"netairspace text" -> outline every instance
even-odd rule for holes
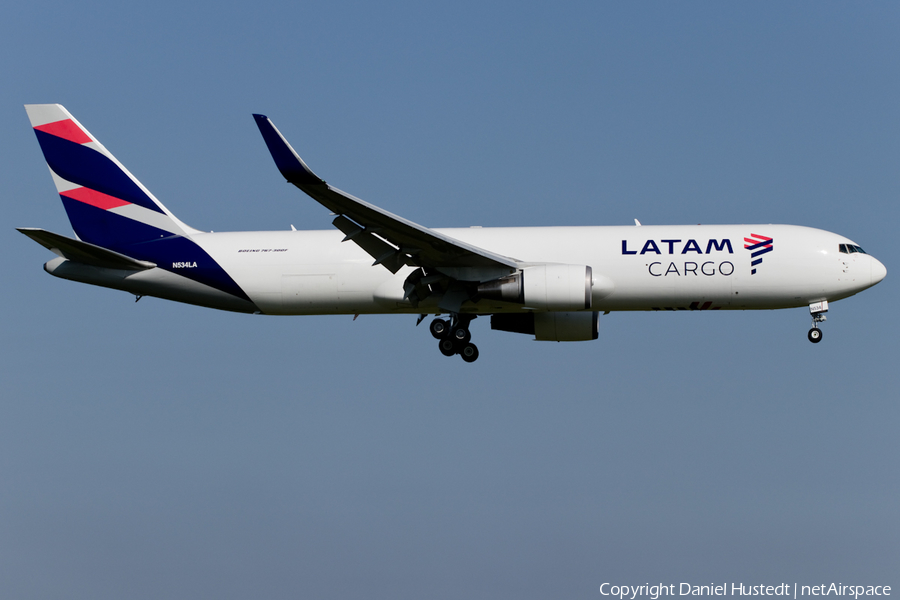
[[[847,585],[840,583],[806,585],[782,583],[775,585],[762,585],[738,583],[714,583],[699,585],[688,583],[671,584],[617,585],[606,582],[600,586],[600,595],[617,597],[621,600],[635,600],[639,597],[647,597],[651,600],[657,600],[663,596],[779,596],[796,598],[806,596],[840,596],[851,597],[855,600],[862,596],[891,596],[891,587],[882,585]]]

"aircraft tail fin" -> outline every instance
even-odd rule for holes
[[[73,229],[80,240],[130,256],[143,253],[133,252],[134,246],[198,232],[180,221],[171,213],[85,128],[60,104],[38,104],[25,107]]]

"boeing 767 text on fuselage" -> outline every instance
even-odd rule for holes
[[[25,106],[76,237],[72,238],[37,228],[18,229],[59,256],[43,266],[56,277],[223,310],[274,315],[393,314],[439,315],[429,325],[442,353],[471,362],[479,356],[468,329],[473,318],[490,315],[492,329],[533,335],[537,340],[576,341],[597,339],[600,312],[632,310],[735,310],[809,307],[813,319],[808,340],[819,343],[828,303],[856,294],[884,279],[887,269],[853,241],[828,231],[789,225],[624,226],[434,229],[423,227],[332,187],[312,172],[266,116],[253,115],[279,171],[290,182],[335,214],[332,231],[202,232],[181,222],[60,104]]]

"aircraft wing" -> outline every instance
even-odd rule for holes
[[[372,265],[381,264],[395,273],[404,265],[435,268],[461,279],[480,279],[478,273],[493,272],[509,273],[517,268],[517,260],[496,254],[434,231],[393,214],[331,186],[312,172],[270,120],[265,115],[253,114],[256,122],[278,169],[287,180],[337,215],[332,223],[346,235],[345,240],[353,240],[376,260]]]
[[[17,228],[17,230],[58,255],[71,261],[103,268],[137,271],[156,267],[155,263],[133,259],[127,256],[87,242],[70,238],[38,228]]]

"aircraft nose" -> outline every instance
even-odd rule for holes
[[[874,285],[878,283],[885,278],[887,272],[885,266],[879,261],[873,257],[872,259],[871,272],[871,284]]]

